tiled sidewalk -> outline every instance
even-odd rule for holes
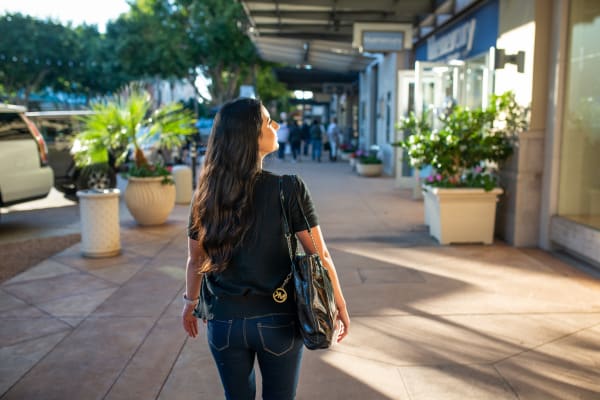
[[[298,394],[298,399],[591,399],[600,399],[600,283],[537,249],[517,249],[498,243],[492,246],[438,246],[427,234],[422,224],[422,203],[410,199],[410,193],[394,189],[393,178],[360,178],[351,173],[348,164],[276,163],[265,167],[278,172],[299,173],[309,185],[316,203],[322,227],[341,278],[352,319],[351,334],[345,342],[329,351],[305,352]],[[187,206],[178,205],[165,226],[140,229],[122,207],[122,256],[96,260],[81,258],[78,244],[0,285],[0,399],[219,399],[223,393],[202,331],[198,340],[186,339],[179,320],[185,267]]]

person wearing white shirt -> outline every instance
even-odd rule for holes
[[[327,129],[327,135],[329,143],[330,161],[337,161],[337,151],[339,136],[339,129],[337,123],[337,118],[333,118]]]
[[[277,132],[277,140],[279,145],[278,152],[278,157],[281,161],[285,159],[285,154],[286,146],[288,142],[289,138],[289,128],[287,122],[283,121],[280,126],[279,130]]]

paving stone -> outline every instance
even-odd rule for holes
[[[560,338],[573,331],[589,325],[589,316],[582,315],[578,327],[574,328],[566,325],[546,324],[542,321],[519,315],[481,315],[457,316],[424,315],[420,316],[386,316],[353,318],[352,333],[346,340],[346,346],[341,347],[339,351],[361,358],[378,360],[395,366],[418,365],[487,364],[499,361]],[[595,320],[600,316],[596,315]]]
[[[129,262],[112,266],[94,269],[87,271],[91,274],[105,280],[119,285],[123,284],[129,280],[139,271],[144,267],[148,260],[144,258],[138,258],[140,259],[132,258]]]
[[[578,330],[574,333],[560,338],[501,362],[496,365],[498,370],[523,398],[548,395],[548,398],[575,399],[596,399],[600,389],[600,324],[596,323],[594,327]]]
[[[167,378],[185,340],[186,335],[181,326],[180,319],[164,315],[153,328],[114,385],[105,399],[110,400],[155,399]]]
[[[21,342],[59,332],[70,331],[71,327],[63,322],[51,317],[46,316],[44,317],[37,317],[33,318],[29,317],[21,318],[8,318],[0,320],[0,347],[10,346]]]
[[[63,255],[55,257],[55,259],[67,265],[74,267],[110,282],[117,284],[121,284],[127,281],[134,275],[148,262],[148,258],[132,252],[124,251],[120,255],[113,257],[101,258],[95,259],[83,257],[79,255]]]
[[[44,317],[48,317],[48,313],[42,312],[38,307],[28,305],[24,302],[23,305],[13,308],[8,309],[0,312],[0,321],[4,320],[17,319],[24,319]]]
[[[0,312],[23,306],[27,304],[23,300],[19,299],[12,295],[4,291],[0,287]]]
[[[408,393],[408,399],[415,400],[428,400],[433,399],[456,400],[472,399],[483,400],[519,400],[511,389],[497,373],[493,367],[477,365],[445,365],[443,366],[419,367],[402,367],[398,369]]]
[[[168,307],[165,311],[165,316],[180,318],[182,314],[183,305],[183,301],[182,296],[184,292],[185,288],[185,284],[183,283],[174,298],[171,302]]]
[[[86,293],[92,291],[114,287],[114,285],[106,281],[85,273],[71,273],[54,277],[16,283],[4,286],[3,290],[20,298],[32,304],[40,304],[52,300]]]
[[[199,399],[218,399],[223,398],[223,391],[218,373],[208,346],[206,336],[206,329],[201,326],[199,330],[199,336],[193,339],[188,338],[174,366],[157,399],[160,400],[189,400],[190,396]]]
[[[166,267],[162,269],[144,269],[117,290],[102,304],[92,313],[96,317],[119,316],[135,316],[158,317],[177,294],[181,293],[183,275],[174,268]]]
[[[57,333],[51,334],[9,346],[0,347],[0,377],[0,397],[13,385],[44,356],[51,351],[53,347],[69,333],[69,331],[62,331]]]
[[[102,399],[145,337],[154,322],[151,318],[117,318],[113,319],[88,319],[66,338],[4,395],[3,399],[38,399],[53,400],[76,399]]]
[[[377,360],[358,357],[339,351],[309,351],[305,349],[297,394],[298,400],[325,399],[405,399],[409,398],[397,369],[390,365]],[[340,345],[340,349],[345,346]]]
[[[109,297],[118,288],[109,288],[101,290],[92,291],[78,295],[71,296],[42,303],[38,305],[41,309],[54,316],[60,318],[83,318],[87,316]]]
[[[67,324],[73,328],[75,328],[86,318],[84,317],[58,317],[57,319]]]
[[[70,273],[78,272],[77,270],[55,261],[51,259],[47,259],[33,267],[7,281],[2,284],[9,285],[15,283],[53,277]]]

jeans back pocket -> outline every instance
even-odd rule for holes
[[[207,325],[207,336],[209,344],[217,351],[222,351],[228,348],[230,343],[230,339],[232,324],[233,320],[226,321],[214,320],[208,320]]]
[[[264,351],[272,354],[276,356],[281,356],[293,349],[296,336],[296,329],[295,322],[291,321],[291,322],[282,324],[270,323],[258,323],[257,328]]]

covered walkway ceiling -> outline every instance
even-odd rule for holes
[[[373,58],[362,54],[356,49],[352,47],[354,23],[398,23],[415,25],[419,18],[432,13],[438,1],[430,0],[241,0],[251,25],[251,36],[261,56],[265,60],[284,64],[290,67],[285,74],[278,74],[281,80],[289,84],[307,78],[306,70],[312,71],[312,75],[335,72],[343,74],[347,82],[356,81],[356,74],[372,62]],[[291,72],[292,68],[298,68],[298,76]]]

